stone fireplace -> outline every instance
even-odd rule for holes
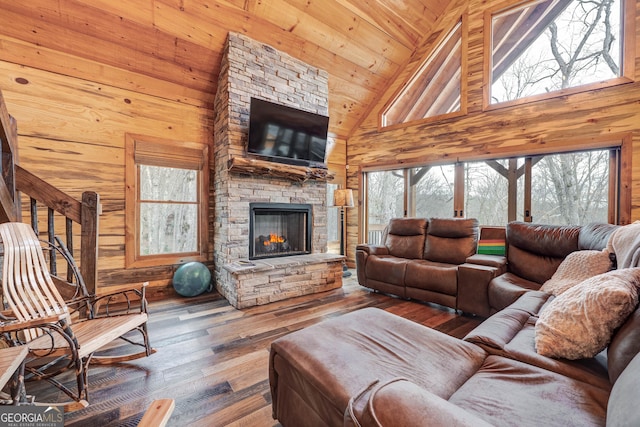
[[[325,181],[315,179],[295,180],[280,176],[258,175],[229,169],[233,159],[247,156],[246,151],[250,101],[253,97],[324,115],[328,114],[328,74],[271,47],[235,33],[230,33],[222,62],[215,102],[214,145],[214,183],[211,195],[214,199],[213,238],[216,288],[233,306],[240,308],[267,303],[291,297],[333,289],[342,285],[342,256],[327,253],[327,186]],[[255,228],[256,215],[262,224]]]

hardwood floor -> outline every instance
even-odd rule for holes
[[[178,298],[150,303],[149,331],[151,340],[157,353],[148,358],[109,367],[93,366],[89,372],[89,407],[65,415],[65,426],[136,426],[146,409],[155,398],[175,398],[175,408],[168,426],[279,426],[271,417],[271,403],[268,380],[268,360],[270,343],[276,338],[328,318],[369,306],[375,306],[454,336],[461,337],[480,323],[480,319],[458,315],[452,310],[438,306],[408,301],[371,292],[360,286],[352,275],[341,289],[237,311],[215,292],[194,298]],[[48,392],[53,388],[43,383],[27,383],[27,391],[40,399],[64,399],[58,394]]]

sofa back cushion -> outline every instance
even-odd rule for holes
[[[478,221],[476,219],[448,218],[430,218],[426,241],[424,247],[424,259],[432,261],[453,264],[461,264],[465,262],[466,258],[476,253],[479,231]]]
[[[506,233],[507,247],[508,270],[518,276],[528,280],[541,284],[550,279],[560,264],[569,253],[578,250],[578,238],[581,226],[540,225],[521,222],[512,222],[507,225]]]
[[[582,226],[579,233],[578,245],[580,250],[595,250],[600,251],[607,247],[607,244],[612,233],[621,226],[604,223],[589,223],[589,224]]]
[[[426,232],[428,225],[427,219],[423,218],[392,218],[387,228],[386,235],[384,242],[388,249],[390,254],[397,257],[411,259],[420,259],[422,256],[422,252],[424,245]]]

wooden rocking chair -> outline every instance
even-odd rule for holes
[[[63,299],[48,270],[41,243],[30,226],[23,223],[2,223],[0,227],[0,235],[4,249],[2,288],[5,305],[11,312],[17,322],[32,322],[39,327],[24,331],[20,334],[11,334],[10,322],[6,328],[0,325],[0,332],[9,337],[13,345],[24,344],[30,349],[25,370],[25,379],[44,379],[57,387],[74,401],[61,403],[46,403],[53,405],[65,404],[65,410],[79,409],[88,405],[88,368],[90,363],[117,363],[148,356],[156,351],[150,347],[146,326],[148,317],[145,294],[146,283],[140,288],[97,297],[86,294],[86,290],[75,297],[71,304]],[[94,352],[108,345],[118,338],[142,347],[141,351],[132,354],[112,356],[94,356]],[[75,369],[77,388],[75,392],[54,378],[59,374],[70,369]],[[131,331],[138,331],[142,337],[142,342],[136,342],[124,335]],[[129,295],[132,291],[140,301],[139,308],[133,309]],[[108,305],[116,299],[124,309],[116,313]],[[97,315],[98,304],[103,314]]]

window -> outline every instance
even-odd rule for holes
[[[536,196],[531,198],[531,209],[535,214],[534,218],[535,222],[551,224],[585,224],[591,222],[607,222],[609,201],[611,197],[609,193],[609,182],[611,178],[609,168],[610,154],[609,150],[597,150],[585,152],[569,153],[535,157],[536,161],[532,168],[532,192]]]
[[[391,218],[404,216],[411,217],[458,217],[477,218],[481,225],[503,226],[514,220],[547,224],[578,225],[593,222],[624,222],[626,218],[618,218],[621,206],[627,206],[628,201],[621,200],[619,178],[623,174],[619,169],[621,147],[606,147],[586,151],[543,154],[513,158],[462,162],[448,165],[428,165],[390,171],[371,171],[363,173],[366,192],[365,206],[367,243],[378,243],[383,229]],[[625,215],[630,214],[630,206],[624,208]],[[622,179],[629,180],[628,171]]]
[[[521,167],[523,163],[522,159],[501,159],[465,163],[464,173],[464,213],[467,217],[476,218],[484,225],[502,226],[508,222],[509,212],[509,176],[513,175],[517,180],[519,166]],[[523,212],[521,202],[515,212]],[[516,216],[516,219],[523,220],[523,216]],[[522,197],[518,197],[518,201],[522,202]],[[518,180],[519,184],[523,180]]]
[[[463,51],[463,23],[462,18],[444,38],[411,78],[407,84],[383,111],[381,119],[383,127],[457,112],[462,110],[462,76],[463,62],[466,57]]]
[[[366,174],[366,191],[365,195],[367,216],[367,242],[374,244],[380,242],[383,231],[391,218],[405,216],[404,186],[405,178],[405,171],[401,169],[399,170],[379,171],[371,172]]]
[[[127,267],[136,267],[173,264],[188,261],[205,259],[208,187],[207,148],[204,144],[172,141],[137,135],[126,135],[126,240],[125,247]]]
[[[485,45],[491,49],[486,55],[491,58],[487,100],[489,105],[531,97],[545,97],[556,92],[586,85],[606,82],[614,84],[629,80],[619,78],[632,75],[628,69],[632,64],[624,64],[624,41],[631,45],[630,28],[625,28],[624,15],[625,0],[546,0],[526,3],[490,14],[486,21],[491,26],[488,32],[491,38]],[[631,27],[631,18],[626,21]]]
[[[408,203],[409,207],[408,212],[408,216],[424,217],[449,217],[453,211],[454,201],[454,179],[455,169],[454,165],[435,165],[408,169],[408,174],[409,184]]]

